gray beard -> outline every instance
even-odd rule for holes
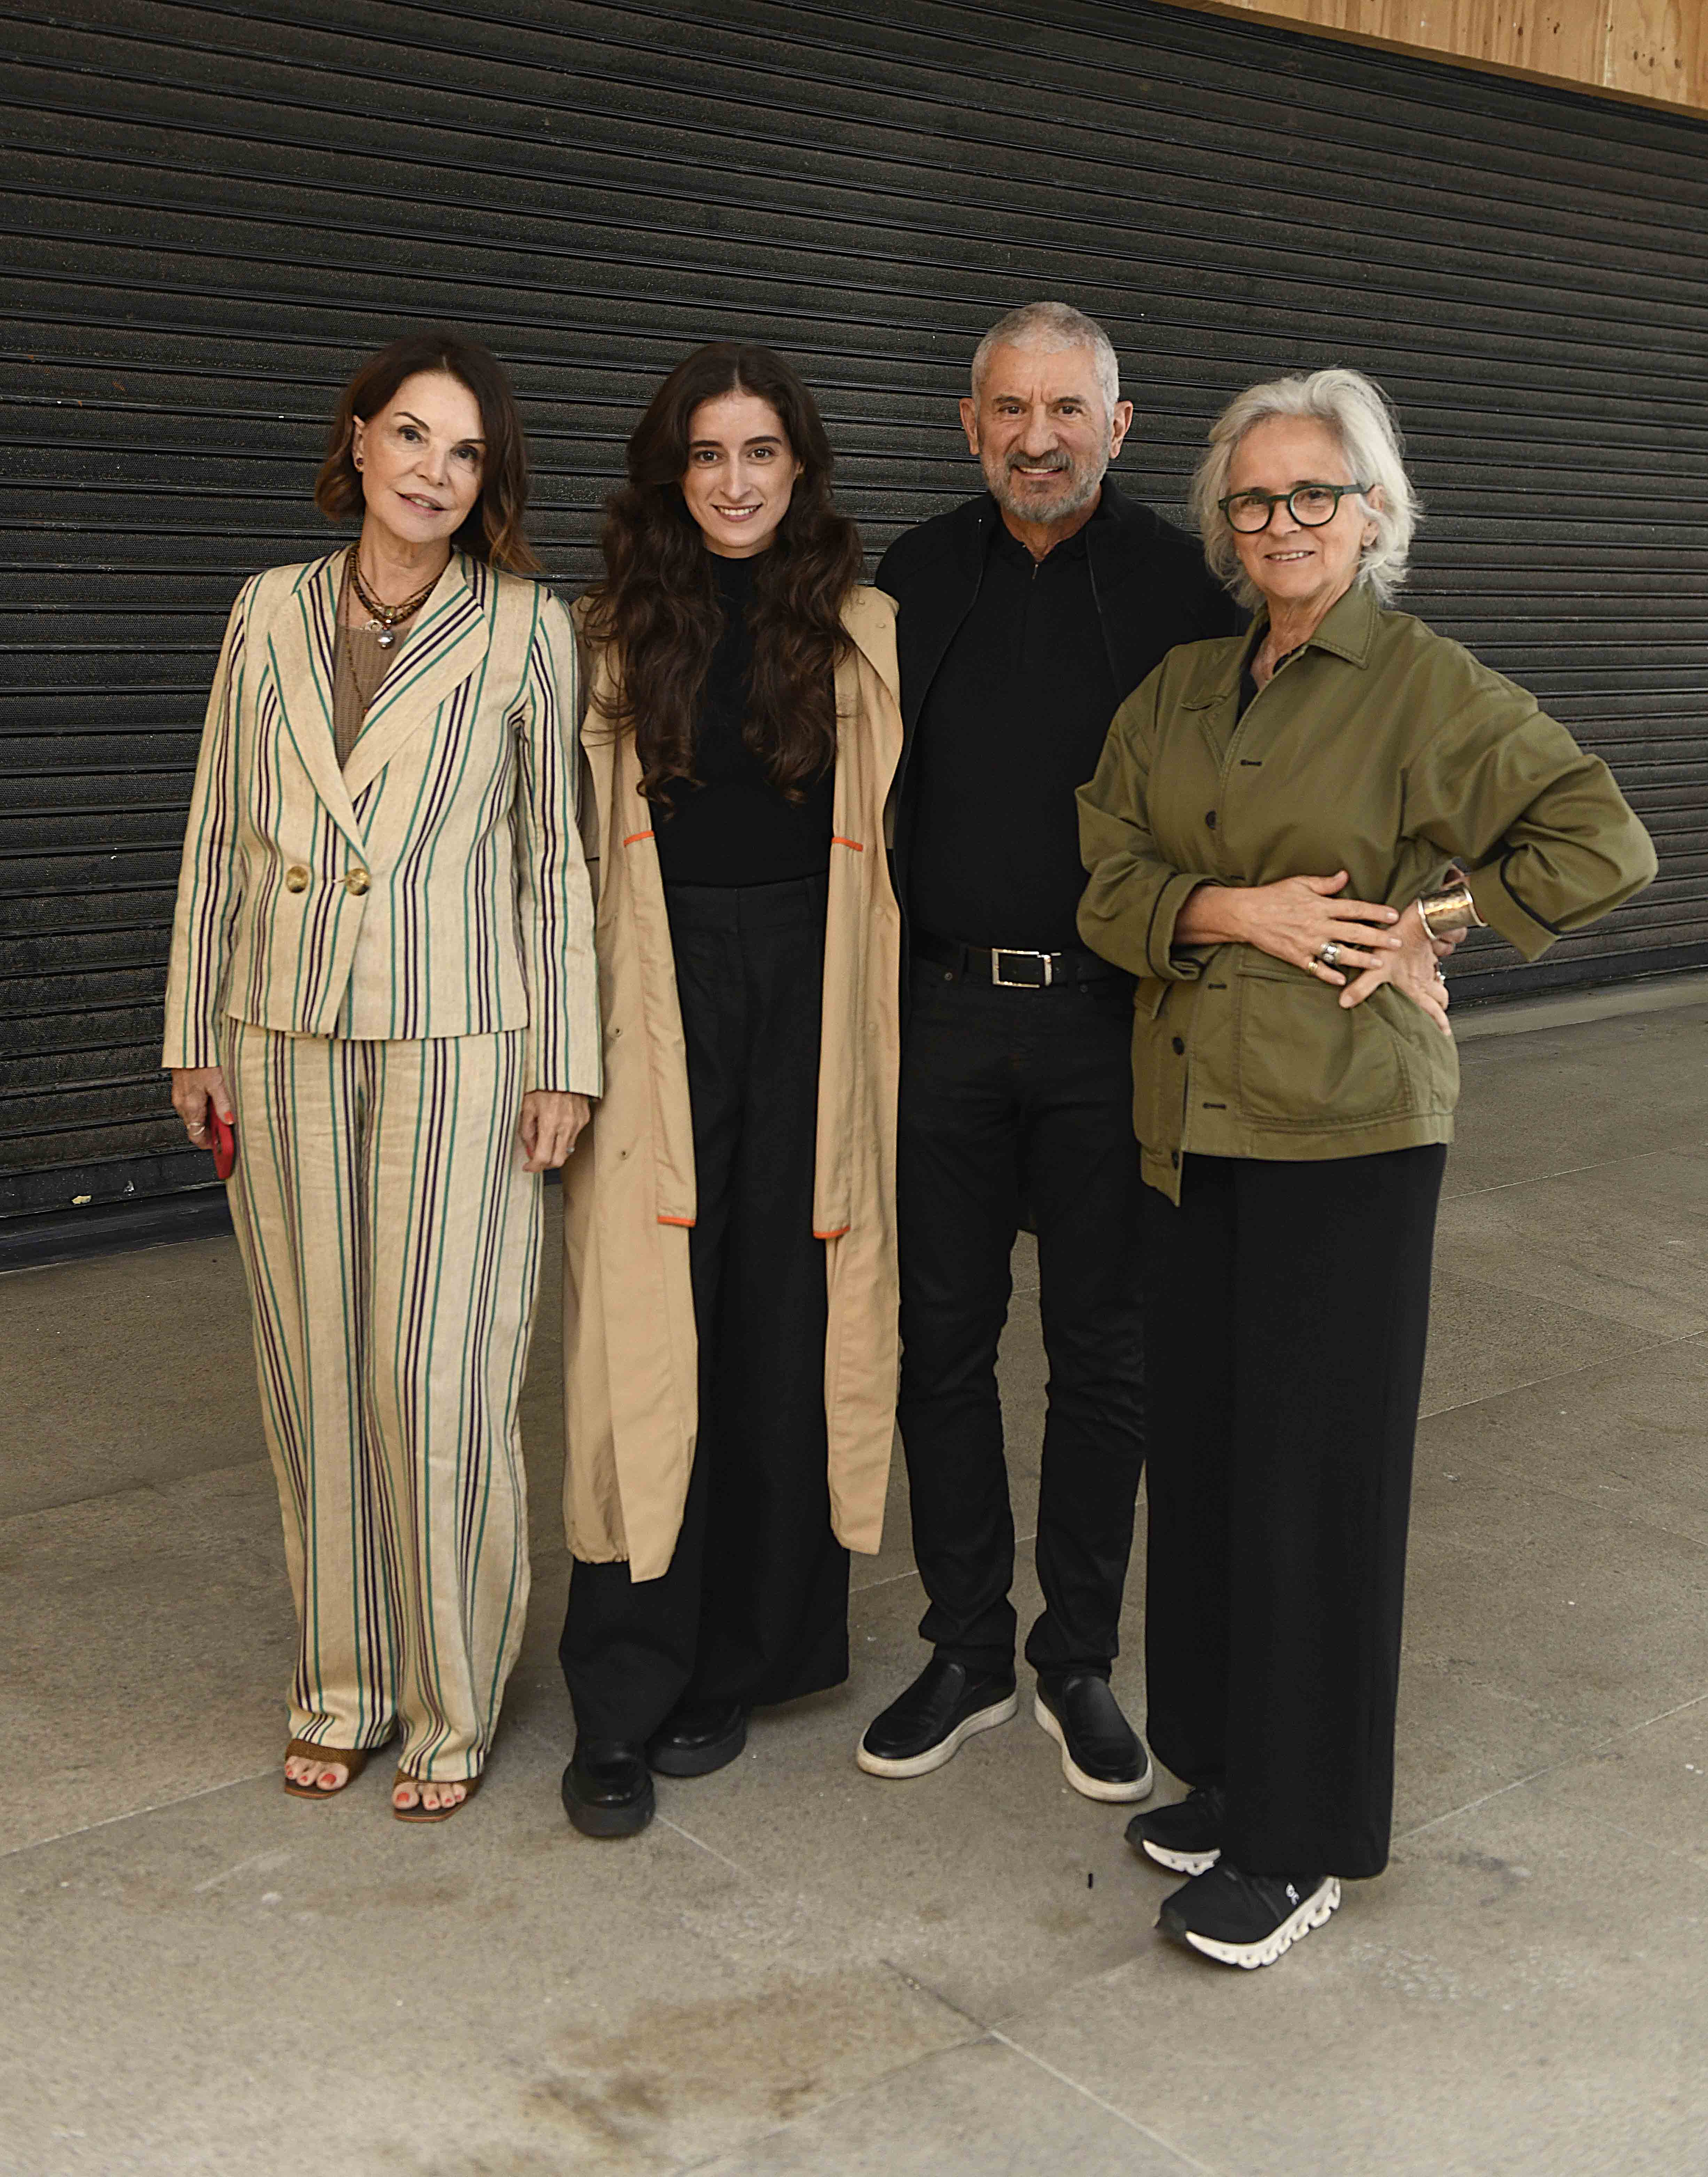
[[[1091,463],[1083,469],[1060,472],[1066,488],[1063,496],[1045,498],[1023,486],[1017,488],[1005,461],[982,463],[987,485],[1001,509],[1016,520],[1032,523],[1055,523],[1078,513],[1098,499],[1108,464]]]

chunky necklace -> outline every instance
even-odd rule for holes
[[[396,641],[396,628],[419,609],[438,583],[437,575],[411,597],[396,605],[389,605],[376,598],[363,580],[357,554],[352,551],[349,563],[350,578],[360,603],[369,614],[368,630],[375,634],[379,647],[388,650]]]

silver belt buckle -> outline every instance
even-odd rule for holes
[[[1047,952],[1031,951],[1020,948],[992,948],[991,980],[994,985],[1000,987],[1035,988],[1050,986],[1053,982],[1053,956]],[[1001,963],[1005,958],[1023,958],[1039,961],[1043,963],[1041,983],[1012,980],[1001,973]]]

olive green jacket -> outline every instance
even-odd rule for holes
[[[1459,1077],[1455,1047],[1411,1001],[1387,985],[1357,1008],[1341,1008],[1334,986],[1248,945],[1176,947],[1174,923],[1196,885],[1251,886],[1347,869],[1347,896],[1404,908],[1460,864],[1483,919],[1528,959],[1639,891],[1656,873],[1654,848],[1602,761],[1587,753],[1523,690],[1413,617],[1382,608],[1361,585],[1347,593],[1236,720],[1242,662],[1258,632],[1176,647],[1116,712],[1095,778],[1079,792],[1082,855],[1091,875],[1078,918],[1087,946],[1141,978],[1135,1000],[1135,1121],[1147,1181],[1177,1201],[1182,1153],[1299,1161],[1340,1158],[1451,1139]]]

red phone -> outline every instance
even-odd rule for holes
[[[207,1121],[210,1139],[210,1145],[216,1176],[222,1181],[228,1179],[234,1167],[236,1151],[236,1136],[234,1125],[221,1115],[210,1096],[207,1106]]]

